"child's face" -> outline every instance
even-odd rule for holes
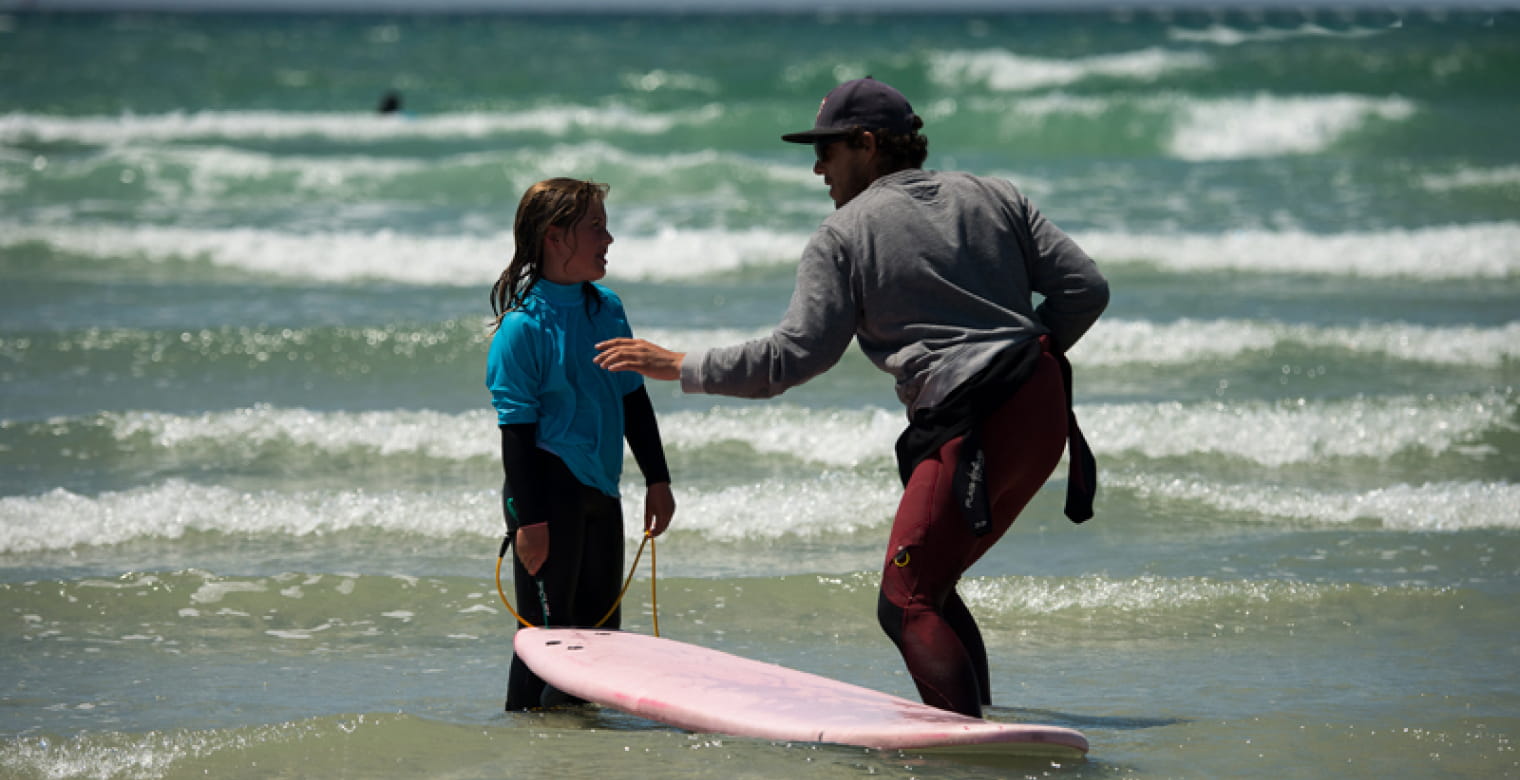
[[[606,275],[606,252],[614,239],[608,230],[605,206],[599,202],[593,202],[581,219],[567,230],[551,228],[546,238],[545,266],[543,270],[543,277],[555,283],[568,284],[599,280]]]

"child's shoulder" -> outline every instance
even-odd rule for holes
[[[543,306],[531,299],[521,303],[517,308],[510,309],[502,314],[495,332],[495,339],[500,340],[522,339],[542,330],[544,326],[543,319]]]

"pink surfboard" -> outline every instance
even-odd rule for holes
[[[882,749],[921,749],[952,748],[1054,758],[1077,758],[1087,753],[1088,741],[1079,731],[1056,726],[1002,723],[970,717],[832,679],[673,640],[632,633],[605,630],[524,628],[515,632],[514,651],[541,678],[562,691],[611,708],[687,730],[780,741],[830,743]]]

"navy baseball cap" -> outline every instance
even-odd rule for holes
[[[906,98],[897,89],[869,77],[845,82],[831,90],[822,101],[812,130],[784,134],[781,140],[794,143],[811,143],[844,137],[856,126],[872,131],[878,130],[903,135],[915,133],[914,121],[916,116]]]

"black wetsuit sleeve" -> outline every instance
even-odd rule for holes
[[[657,421],[650,398],[645,387],[641,386],[623,397],[623,405],[625,424],[625,438],[644,477],[646,486],[671,481],[670,475],[666,461]]]
[[[503,510],[509,533],[522,526],[545,522],[548,518],[541,493],[543,482],[539,473],[540,458],[536,446],[536,422],[500,425],[501,433],[501,454],[504,473],[503,494]]]

